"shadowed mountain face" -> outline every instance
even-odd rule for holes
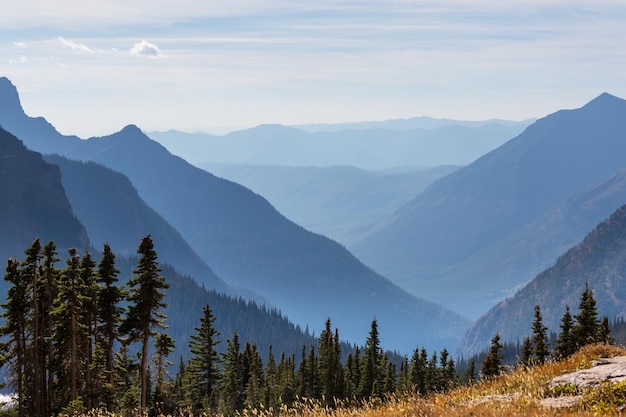
[[[535,305],[540,305],[544,323],[550,330],[558,333],[561,319],[565,311],[565,306],[569,305],[573,314],[577,314],[580,297],[587,282],[594,293],[599,315],[605,315],[612,319],[626,315],[626,229],[626,206],[622,206],[584,238],[582,242],[562,255],[552,267],[541,273],[511,298],[503,301],[474,323],[463,339],[458,349],[459,353],[468,354],[474,353],[486,347],[489,339],[498,331],[501,335],[503,340],[515,342],[532,333],[532,323]]]
[[[38,236],[43,245],[50,240],[54,240],[60,252],[72,247],[83,248],[88,245],[87,234],[82,224],[75,218],[61,182],[61,174],[58,167],[45,162],[40,154],[26,149],[19,139],[0,128],[0,256],[4,259],[11,257],[23,258],[24,251]]]
[[[535,240],[530,247],[516,247],[520,250],[513,254],[508,248],[530,237],[527,233],[536,233],[528,227],[575,194],[583,192],[600,183],[626,166],[626,102],[608,94],[603,94],[580,109],[560,111],[537,121],[517,137],[469,165],[436,182],[400,210],[371,229],[367,235],[350,247],[360,259],[411,292],[460,311],[475,318],[498,298],[511,294],[538,272],[536,268],[552,261],[554,253],[536,253],[533,262],[524,265],[519,259],[528,249],[542,245]],[[561,247],[571,247],[577,243],[577,235],[560,241]],[[589,218],[597,224],[606,214],[606,208]],[[536,239],[544,239],[542,232]],[[568,227],[567,221],[559,227]],[[488,288],[482,282],[489,282]]]
[[[57,155],[50,155],[45,158],[48,162],[61,167],[63,185],[76,215],[89,231],[91,245],[100,249],[105,242],[110,244],[117,254],[125,256],[136,256],[137,245],[143,236],[151,234],[161,261],[175,266],[180,272],[194,277],[205,286],[233,296],[237,292],[221,280],[192,249],[179,233],[141,199],[129,180],[123,175],[101,165],[91,162],[85,163],[66,159]]]
[[[202,259],[230,284],[250,289],[264,296],[297,323],[321,327],[329,315],[345,339],[356,341],[365,340],[372,318],[377,317],[384,346],[407,353],[417,345],[423,345],[430,349],[454,346],[468,324],[466,319],[436,305],[410,295],[363,265],[343,247],[327,238],[306,231],[280,214],[263,198],[241,186],[214,176],[172,155],[163,147],[146,136],[134,125],[110,136],[82,141],[60,136],[57,132],[46,136],[29,134],[29,128],[22,126],[32,119],[25,118],[11,129],[22,130],[23,140],[32,148],[46,148],[58,140],[62,146],[58,152],[72,159],[97,162],[126,175],[138,191],[142,199],[176,228]]]

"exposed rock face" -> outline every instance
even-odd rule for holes
[[[549,386],[551,388],[561,385],[575,385],[581,389],[597,386],[604,382],[620,382],[626,380],[626,355],[609,359],[602,359],[595,361],[591,368],[582,370],[559,376],[550,381]]]
[[[616,382],[626,381],[626,356],[620,356],[608,359],[603,358],[593,362],[591,368],[577,371],[566,374],[554,378],[548,383],[549,388],[556,388],[560,386],[571,386],[581,390],[595,387],[608,382],[618,383]],[[582,398],[582,394],[581,395],[567,396],[544,398],[541,404],[546,407],[555,408],[564,408],[576,406]]]

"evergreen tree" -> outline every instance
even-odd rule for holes
[[[263,386],[264,382],[263,373],[263,366],[261,358],[257,350],[256,345],[250,345],[248,342],[244,351],[244,356],[249,365],[248,366],[248,373],[247,382],[245,386],[245,407],[251,410],[259,409],[261,405],[263,397]]]
[[[51,240],[44,246],[43,253],[44,257],[41,275],[41,280],[42,284],[39,297],[41,301],[42,320],[43,350],[42,360],[40,365],[43,370],[42,381],[44,401],[42,405],[42,415],[51,415],[53,404],[53,395],[54,373],[52,368],[53,361],[54,343],[53,339],[54,333],[54,325],[52,312],[54,308],[54,301],[57,297],[58,291],[59,270],[55,266],[60,260],[57,256],[56,244]]]
[[[165,328],[166,315],[160,310],[167,306],[163,300],[165,296],[164,290],[170,287],[164,277],[159,274],[161,270],[158,265],[157,256],[151,236],[148,235],[142,239],[137,251],[140,257],[136,268],[133,272],[135,276],[128,281],[130,292],[128,298],[130,303],[127,316],[121,326],[123,334],[128,334],[130,342],[140,341],[142,345],[141,353],[140,376],[141,393],[140,398],[140,409],[143,413],[146,409],[148,394],[147,390],[148,386],[147,370],[148,366],[148,352],[150,337],[155,334],[154,328]]]
[[[361,363],[360,381],[357,392],[358,398],[382,397],[383,381],[384,375],[382,365],[382,351],[380,344],[377,324],[377,320],[373,318],[369,335],[364,350],[362,364]]]
[[[491,343],[490,349],[482,364],[481,370],[483,377],[488,378],[499,375],[502,370],[503,351],[503,347],[500,341],[500,337],[499,333],[495,333],[497,334],[492,338]]]
[[[233,415],[243,409],[243,381],[242,356],[240,350],[240,345],[238,336],[235,331],[232,337],[228,342],[227,351],[223,355],[223,372],[221,384],[221,389],[222,411],[225,415]]]
[[[81,318],[83,297],[82,298],[80,271],[80,258],[75,248],[71,248],[69,252],[69,257],[66,261],[67,265],[60,275],[58,294],[54,302],[54,309],[52,313],[54,318],[54,328],[55,356],[59,362],[55,367],[57,375],[58,393],[57,398],[59,405],[63,407],[77,400],[82,379],[79,382],[79,372],[84,362],[83,353],[80,349],[86,333],[84,322]]]
[[[523,366],[528,367],[533,364],[533,345],[531,337],[525,337],[523,343],[521,350],[521,359],[520,361]]]
[[[114,363],[114,346],[119,337],[118,327],[121,322],[124,309],[120,304],[125,296],[125,292],[121,286],[117,285],[119,271],[115,265],[115,256],[107,242],[103,247],[102,261],[99,261],[96,281],[98,285],[97,290],[97,317],[96,342],[104,354],[106,372],[104,378],[105,382],[102,391],[102,399],[106,406],[108,411],[113,411],[115,405],[114,396],[116,387]]]
[[[167,357],[175,348],[175,340],[167,334],[162,332],[158,332],[155,337],[154,344],[155,351],[153,361],[155,363],[156,373],[156,385],[154,393],[154,403],[161,414],[163,411],[163,407],[166,401],[165,394],[166,390],[165,387],[166,367],[173,364],[169,360],[168,362]]]
[[[546,358],[549,354],[549,343],[547,335],[547,327],[543,323],[540,306],[536,305],[534,309],[534,319],[532,329],[533,333],[532,340],[534,360],[536,364],[543,364]]]
[[[601,320],[597,330],[596,341],[600,343],[608,344],[612,344],[614,341],[610,336],[611,329],[610,328],[609,321],[607,316],[603,316]]]
[[[476,381],[476,369],[475,358],[472,357],[470,360],[468,365],[465,371],[463,379],[464,383],[469,385]]]
[[[195,334],[191,335],[189,346],[191,354],[186,372],[188,381],[185,385],[187,389],[192,406],[195,411],[205,408],[211,408],[215,406],[214,390],[219,380],[219,359],[217,349],[219,333],[214,327],[214,323],[216,319],[208,303],[203,309],[203,315],[200,320],[200,326],[195,328]]]
[[[321,394],[325,405],[330,406],[334,404],[334,399],[341,395],[342,376],[341,355],[340,346],[335,345],[335,338],[331,329],[331,319],[326,319],[325,328],[320,335],[318,342],[319,364],[318,370],[320,383]]]
[[[422,395],[425,395],[427,391],[426,386],[426,375],[428,359],[428,354],[425,348],[420,349],[416,347],[411,358],[411,362],[410,381],[413,389],[418,393]]]
[[[0,335],[8,340],[2,342],[2,355],[1,366],[8,365],[10,376],[11,385],[17,396],[17,409],[19,417],[25,417],[27,410],[27,398],[25,382],[27,361],[26,352],[26,319],[28,310],[27,287],[27,282],[21,279],[18,260],[10,257],[7,261],[6,272],[3,278],[12,285],[7,292],[6,302],[2,306],[4,310],[1,315],[5,323],[0,329]]]
[[[576,351],[576,342],[573,334],[574,322],[570,312],[569,305],[566,305],[566,310],[561,320],[559,337],[556,339],[555,351],[557,358],[562,359],[568,357]]]
[[[593,295],[593,292],[586,282],[585,288],[581,296],[579,307],[579,313],[575,317],[576,323],[573,329],[573,335],[577,348],[589,344],[596,342],[596,338],[598,331],[598,324],[596,302]]]

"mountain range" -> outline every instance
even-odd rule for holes
[[[475,353],[486,347],[488,338],[498,332],[504,341],[521,342],[524,337],[531,335],[535,304],[540,306],[544,324],[553,332],[558,333],[561,319],[568,305],[572,315],[577,314],[580,297],[587,284],[592,289],[600,317],[605,315],[611,319],[626,316],[626,214],[626,205],[623,205],[596,227],[577,245],[562,255],[553,266],[542,272],[513,296],[502,301],[474,323],[463,339],[458,348],[458,352],[466,355]],[[624,173],[620,178],[624,181]]]
[[[264,197],[280,212],[293,221],[309,230],[328,237],[344,245],[348,245],[359,237],[359,233],[373,223],[389,215],[412,199],[435,180],[456,170],[457,166],[443,166],[428,168],[402,168],[391,170],[375,171],[346,166],[328,167],[298,167],[254,165],[208,164],[197,164],[202,168],[216,175],[241,184]]]
[[[7,78],[0,78],[0,123],[17,136],[30,148],[48,154],[56,153],[74,160],[96,162],[124,175],[129,179],[143,201],[171,225],[210,268],[229,285],[244,288],[261,295],[295,322],[312,328],[321,327],[329,316],[344,338],[351,341],[365,340],[371,319],[378,318],[383,345],[406,353],[420,344],[432,350],[455,346],[469,322],[459,315],[409,294],[365,266],[342,246],[323,236],[309,232],[287,219],[273,208],[265,199],[242,186],[214,176],[169,153],[166,149],[143,134],[139,128],[131,125],[112,135],[84,140],[71,136],[62,136],[42,118],[31,118],[23,112],[16,89]],[[201,283],[204,277],[194,277]]]
[[[388,124],[375,124],[373,128],[354,128],[345,130],[311,131],[280,125],[264,125],[219,136],[202,133],[185,133],[177,131],[148,132],[149,136],[165,146],[168,150],[194,164],[211,163],[245,165],[314,166],[318,167],[339,166],[351,166],[369,170],[379,170],[407,166],[430,167],[442,165],[465,165],[502,144],[522,131],[531,121],[517,122],[491,121],[487,123],[465,124],[459,122],[442,120],[437,124],[424,124],[433,128],[390,128]]]
[[[626,167],[623,156],[626,152],[626,101],[605,93],[579,109],[559,111],[536,121],[516,137],[468,165],[436,181],[423,192],[393,214],[370,228],[350,249],[367,264],[407,290],[475,319],[504,297],[512,295],[539,272],[550,266],[559,255],[579,242],[587,232],[623,203],[624,190],[617,186],[605,188],[604,203],[576,207],[576,195],[590,191]],[[563,210],[571,210],[568,216],[563,215]]]

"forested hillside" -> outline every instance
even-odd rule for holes
[[[558,331],[563,314],[568,306],[574,311],[578,304],[578,296],[588,284],[598,302],[599,314],[608,316],[612,320],[617,317],[623,317],[626,313],[626,283],[624,279],[626,272],[626,207],[622,206],[586,236],[580,243],[559,257],[555,264],[541,273],[512,297],[501,302],[473,324],[464,337],[459,347],[459,351],[464,353],[475,352],[485,346],[485,337],[498,331],[504,340],[513,342],[522,340],[530,331],[524,320],[525,317],[531,317],[534,306],[540,305],[545,323],[552,331]]]

